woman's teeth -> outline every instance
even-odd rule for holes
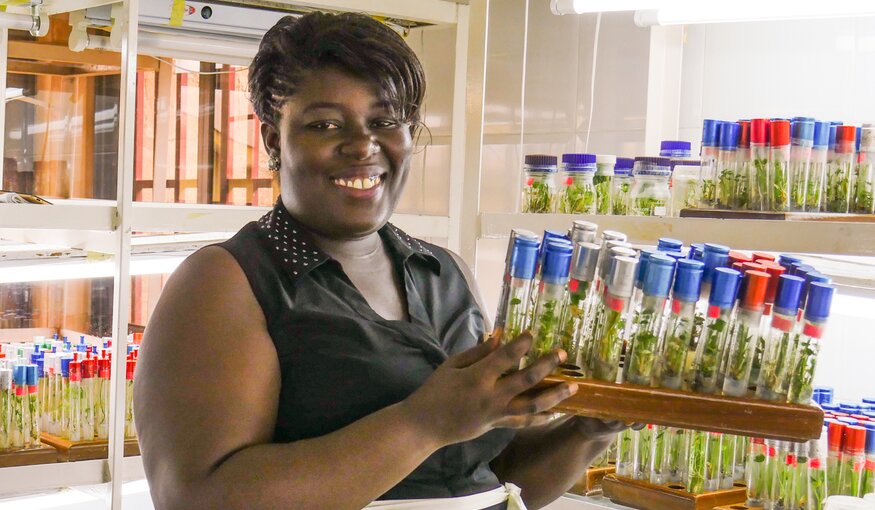
[[[379,185],[382,181],[382,176],[374,176],[363,179],[346,179],[336,178],[331,180],[339,186],[363,190],[367,190]]]

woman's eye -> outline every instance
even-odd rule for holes
[[[339,129],[340,127],[336,122],[328,121],[319,121],[321,122],[316,122],[309,125],[310,128],[317,130],[330,130]]]
[[[387,119],[381,119],[381,120],[374,121],[372,125],[377,128],[393,128],[399,125],[398,121]]]

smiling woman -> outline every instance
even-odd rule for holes
[[[433,508],[490,509],[523,508],[518,484],[527,505],[541,507],[567,490],[622,426],[585,419],[552,420],[550,409],[577,389],[569,384],[534,392],[530,389],[566,359],[563,351],[552,351],[514,375],[502,376],[528,351],[532,338],[526,334],[501,347],[496,339],[483,340],[488,327],[470,273],[453,253],[410,237],[388,222],[406,182],[425,87],[421,64],[399,36],[380,23],[364,15],[312,13],[300,18],[285,18],[267,33],[250,70],[250,93],[273,169],[279,172],[281,195],[273,210],[220,245],[208,247],[189,257],[168,282],[143,338],[135,390],[138,435],[156,508],[361,508],[380,498],[380,508]]]

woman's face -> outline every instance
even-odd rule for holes
[[[390,219],[406,181],[413,143],[410,125],[401,121],[373,84],[332,67],[311,72],[301,81],[295,93],[286,100],[277,127],[264,125],[263,132],[266,146],[270,154],[280,154],[280,186],[284,205],[295,218],[316,233],[333,238],[352,238],[365,236],[378,230]]]

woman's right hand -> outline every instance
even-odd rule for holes
[[[473,439],[495,428],[518,428],[540,425],[549,421],[553,415],[547,411],[577,391],[575,384],[560,384],[535,392],[527,392],[565,360],[566,353],[558,348],[524,369],[505,376],[509,369],[517,366],[532,344],[531,334],[523,333],[511,342],[501,346],[496,336],[470,349],[449,358],[427,379],[425,383],[402,403],[412,420],[442,446]]]

